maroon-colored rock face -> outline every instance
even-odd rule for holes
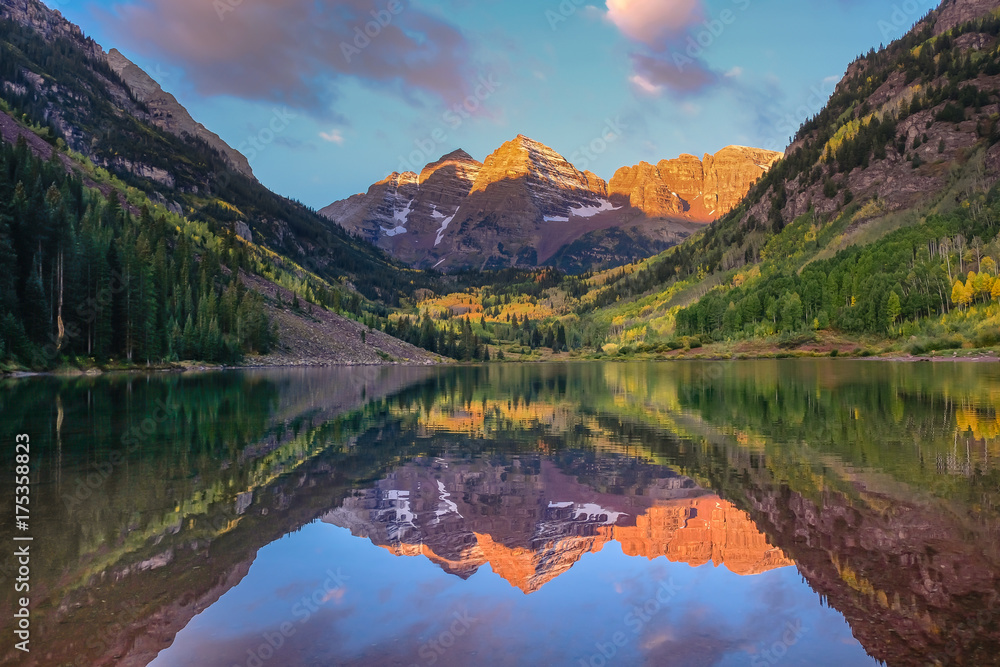
[[[545,461],[538,474],[510,475],[505,468],[481,464],[454,464],[438,468],[420,464],[405,466],[367,491],[358,491],[323,520],[346,528],[399,556],[425,557],[449,573],[466,579],[488,562],[492,571],[526,593],[532,593],[571,568],[584,554],[600,551],[607,543],[619,542],[625,554],[650,559],[665,556],[668,560],[698,566],[712,562],[740,575],[753,575],[794,564],[772,545],[744,512],[683,476],[668,476],[623,495],[599,493]]]
[[[735,206],[756,179],[772,165],[780,153],[732,146],[702,160],[690,155],[652,165],[645,163],[618,171],[610,184],[592,172],[581,172],[555,150],[522,135],[502,145],[481,164],[460,149],[427,166],[419,173],[394,174],[363,193],[321,209],[321,214],[374,243],[404,262],[422,268],[497,268],[509,266],[535,267],[546,263],[563,248],[591,234],[613,229],[631,237],[636,252],[622,258],[623,262],[638,259],[683,239],[693,229],[690,224],[709,222]]]

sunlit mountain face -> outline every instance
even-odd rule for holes
[[[777,152],[732,145],[702,159],[692,155],[618,169],[609,181],[575,166],[552,148],[521,134],[480,161],[458,149],[416,171],[394,172],[363,192],[320,209],[320,214],[414,267],[441,269],[555,266],[576,273],[615,266],[646,258],[653,251],[669,248],[737,206],[755,181],[768,172],[781,154]]]
[[[775,361],[738,363],[541,365],[438,369],[350,369],[217,373],[165,377],[31,378],[0,383],[0,408],[20,419],[3,422],[1,438],[26,430],[38,434],[34,480],[43,499],[34,516],[33,625],[41,649],[26,656],[3,653],[3,665],[246,665],[687,664],[991,664],[1000,649],[1000,445],[997,438],[1000,372],[992,367]],[[12,613],[13,601],[5,595],[0,613]]]
[[[757,529],[745,512],[668,468],[621,457],[598,459],[527,456],[514,458],[508,466],[491,461],[450,459],[416,460],[377,483],[374,488],[354,493],[337,509],[324,516],[322,521],[348,529],[399,556],[424,556],[448,572],[467,580],[484,565],[524,593],[532,593],[569,569],[584,556],[615,542],[626,555],[651,559],[662,557],[696,567],[709,563],[724,565],[735,574],[757,574],[793,564]],[[576,474],[588,472],[622,486],[603,492],[577,481]]]

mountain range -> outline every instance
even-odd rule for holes
[[[467,360],[540,358],[542,346],[560,352],[683,354],[690,345],[779,337],[809,342],[829,332],[850,347],[861,334],[883,339],[893,352],[990,346],[1000,341],[989,306],[1000,293],[996,272],[1000,248],[993,222],[1000,214],[996,185],[1000,170],[1000,1],[945,0],[898,40],[854,59],[823,109],[805,121],[784,154],[734,145],[700,159],[692,155],[620,168],[609,181],[575,167],[554,149],[520,134],[481,161],[458,149],[416,172],[394,173],[362,193],[315,211],[270,191],[255,179],[247,159],[198,122],[155,80],[114,49],[107,51],[38,0],[0,0],[0,127],[6,171],[0,186],[0,252],[17,270],[0,281],[1,355],[19,367],[50,367],[56,358],[168,360],[184,356],[226,362],[260,354],[271,338],[295,343],[280,362],[433,361],[439,353]],[[158,278],[131,286],[91,323],[75,314],[124,264]],[[451,316],[471,313],[477,320],[458,323]],[[55,353],[41,353],[51,339]]]
[[[732,145],[702,159],[691,155],[619,169],[608,183],[590,171],[580,171],[554,149],[520,134],[480,162],[459,149],[415,172],[393,173],[364,192],[322,208],[321,214],[415,268],[446,270],[472,268],[480,270],[550,265],[573,272],[619,266],[672,246],[736,206],[750,188],[782,155],[776,152]]]
[[[253,354],[257,364],[385,363],[389,360],[433,361],[439,358],[372,329],[372,303],[391,304],[426,284],[378,249],[359,240],[301,204],[271,192],[255,179],[247,158],[197,121],[154,79],[115,49],[105,50],[59,13],[36,0],[0,0],[0,136],[5,170],[0,182],[0,254],[13,269],[0,283],[0,358],[21,367],[49,368],[63,358],[91,357],[96,363],[141,358],[147,363],[184,356],[219,362]],[[158,277],[122,289],[115,284],[124,261],[132,271]],[[218,310],[226,288],[234,290],[227,314]],[[56,191],[63,206],[44,207],[42,199]],[[94,306],[96,294],[111,294],[110,302]],[[266,330],[276,332],[276,346],[269,345]],[[190,286],[204,272],[200,290]]]
[[[651,466],[644,471],[652,480],[626,493],[600,493],[543,460],[538,475],[511,476],[505,466],[475,465],[454,462],[450,465],[428,466],[428,461],[419,461],[399,468],[390,479],[379,480],[372,489],[356,491],[322,520],[348,529],[399,556],[427,558],[447,572],[467,580],[484,565],[527,595],[534,592],[571,568],[585,554],[597,552],[612,541],[620,544],[625,555],[653,559],[662,556],[697,567],[710,562],[740,575],[754,575],[794,564],[770,543],[743,511],[668,468]]]

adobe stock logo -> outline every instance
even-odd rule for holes
[[[687,66],[692,66],[705,55],[706,51],[725,33],[728,27],[736,23],[740,14],[732,9],[723,9],[718,16],[704,21],[701,26],[696,26],[697,32],[688,35],[685,47],[681,50],[672,50],[670,55],[676,68],[682,73]],[[731,0],[733,6],[740,12],[746,12],[751,6],[753,0]]]
[[[588,169],[599,157],[609,149],[610,145],[620,140],[628,126],[622,121],[621,116],[617,116],[613,119],[608,118],[599,135],[588,143],[579,147],[570,157],[569,161],[581,171]]]
[[[574,15],[584,3],[584,0],[562,0],[557,7],[558,12],[551,9],[545,10],[545,17],[552,31],[556,31],[560,24],[567,21],[570,17]]]
[[[275,108],[267,125],[254,134],[248,136],[246,140],[241,143],[235,148],[251,162],[282,134],[298,116],[286,108]]]
[[[443,112],[441,117],[442,124],[423,136],[412,141],[415,149],[407,155],[399,155],[399,165],[397,169],[398,173],[411,172],[420,173],[424,165],[435,159],[438,148],[449,141],[449,130],[454,131],[461,127],[503,84],[491,73],[487,75],[480,74],[472,93]]]
[[[645,627],[662,611],[667,608],[680,592],[672,578],[661,582],[653,595],[640,605],[636,605],[623,617],[623,623],[631,632],[631,636],[623,630],[616,631],[605,641],[598,641],[594,643],[595,650],[590,656],[578,659],[578,667],[607,667],[617,658],[621,657],[623,650],[633,641],[641,636]]]
[[[384,9],[374,9],[369,12],[373,19],[363,24],[354,27],[352,42],[341,41],[340,48],[346,62],[351,63],[352,58],[361,54],[392,22],[395,16],[403,12],[405,6],[401,0],[389,0]]]
[[[886,19],[878,20],[877,26],[882,35],[884,41],[888,43],[898,36],[899,31],[908,29],[925,13],[938,4],[936,0],[906,0],[900,4],[892,4],[892,14]]]
[[[780,638],[769,647],[764,647],[755,655],[751,659],[751,667],[770,667],[777,664],[786,656],[790,649],[798,643],[806,631],[803,627],[800,618],[786,623],[784,632]]]

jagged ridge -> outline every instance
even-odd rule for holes
[[[653,166],[647,163],[621,169],[609,183],[591,172],[582,172],[552,148],[520,134],[479,163],[462,150],[454,152],[425,167],[419,176],[412,172],[394,173],[362,193],[332,204],[319,212],[407,263],[421,268],[502,268],[510,266],[531,267],[552,263],[570,271],[627,263],[678,243],[703,223],[710,221],[734,207],[753,183],[781,156],[777,153],[732,145],[702,160],[688,155]]]

